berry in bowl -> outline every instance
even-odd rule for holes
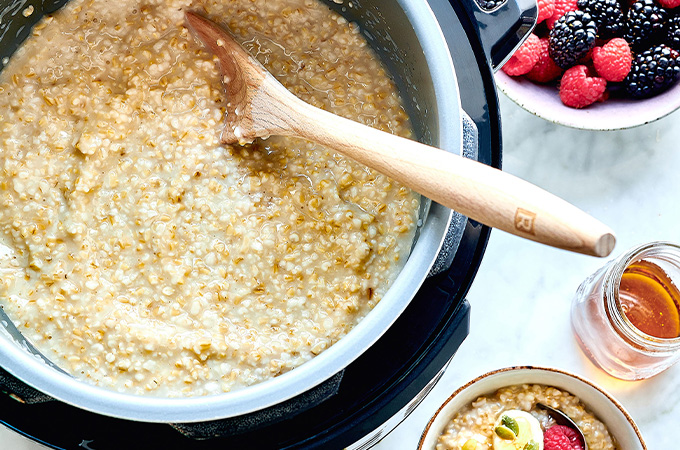
[[[497,85],[508,97],[530,112],[555,123],[583,129],[606,130],[629,128],[651,122],[676,110],[680,105],[680,0],[539,0],[538,23],[533,32],[496,75]]]
[[[471,381],[454,392],[432,417],[421,437],[418,450],[647,450],[646,445],[634,421],[621,405],[603,390],[583,378],[558,369],[525,366],[505,368],[487,373]]]

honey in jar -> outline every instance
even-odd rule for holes
[[[636,328],[648,335],[659,338],[670,339],[680,337],[680,292],[668,275],[661,267],[648,260],[641,260],[630,264],[624,271],[621,278],[619,289],[619,301],[624,314]]]
[[[670,242],[653,242],[633,249],[611,262],[587,279],[579,288],[572,304],[572,327],[580,347],[593,362],[611,375],[626,380],[636,380],[650,377],[668,368],[680,358],[680,276],[680,247]]]

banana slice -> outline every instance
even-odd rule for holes
[[[543,432],[539,422],[535,417],[525,411],[517,410],[511,410],[502,412],[495,426],[493,438],[493,450],[543,450]]]

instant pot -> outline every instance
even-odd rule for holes
[[[465,297],[480,265],[490,229],[434,203],[424,202],[423,222],[406,268],[383,301],[357,328],[319,357],[276,379],[232,395],[204,397],[181,401],[125,396],[84,385],[50,367],[30,352],[32,348],[6,320],[0,320],[0,385],[0,422],[36,441],[57,449],[186,448],[207,449],[240,448],[273,449],[319,448],[369,448],[410,414],[439,378],[468,333],[470,307]],[[493,74],[536,24],[537,7],[533,0],[361,0],[328,2],[329,7],[356,23],[394,76],[419,139],[495,167],[501,166],[501,140],[500,119]],[[10,57],[42,15],[54,12],[66,2],[6,0],[0,2],[0,58]]]

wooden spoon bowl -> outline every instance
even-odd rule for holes
[[[527,182],[499,170],[457,155],[357,123],[312,106],[295,97],[218,25],[192,12],[186,12],[186,21],[207,48],[217,56],[227,96],[226,126],[221,138],[225,144],[247,143],[255,139],[277,135],[301,137],[333,149],[474,220],[524,238],[572,251],[602,257],[610,254],[615,244],[614,234],[607,226],[563,200]]]

